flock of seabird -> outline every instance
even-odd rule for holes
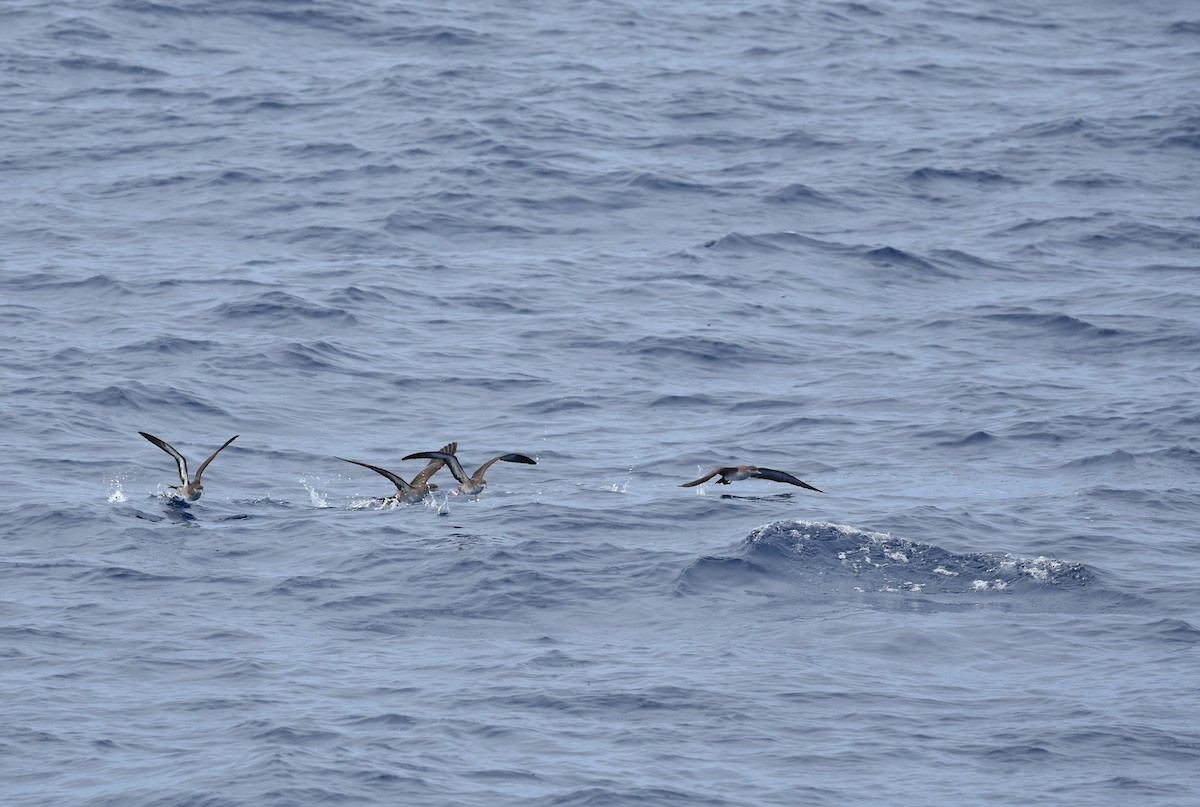
[[[428,463],[413,479],[411,483],[405,481],[398,475],[386,469],[355,460],[336,458],[370,469],[389,479],[397,488],[396,494],[378,499],[383,503],[412,502],[421,500],[425,495],[439,487],[428,480],[444,466],[448,466],[452,474],[459,483],[458,493],[475,496],[483,491],[487,484],[484,475],[488,468],[497,461],[502,461],[536,465],[536,461],[524,455],[512,453],[497,456],[487,461],[472,474],[467,475],[456,455],[457,443],[453,442],[436,451],[420,452],[405,456],[402,460],[429,459]]]
[[[439,450],[411,453],[402,460],[426,459],[430,462],[408,482],[394,472],[365,462],[337,457],[336,458],[371,470],[385,477],[396,486],[396,492],[390,496],[378,498],[383,504],[418,502],[439,487],[429,481],[445,465],[459,483],[457,492],[476,497],[486,488],[485,472],[496,462],[504,462],[537,465],[535,460],[523,454],[511,453],[501,454],[486,461],[472,474],[468,475],[457,457],[457,442],[450,442]],[[210,455],[198,468],[193,479],[189,477],[187,461],[183,455],[167,442],[146,432],[138,432],[147,440],[168,454],[175,460],[181,485],[170,486],[177,498],[191,502],[200,499],[203,489],[201,478],[204,471],[220,452],[234,441],[239,435],[230,438]],[[718,467],[700,478],[681,484],[681,488],[701,485],[718,476],[714,484],[728,485],[733,482],[753,478],[790,484],[817,492],[822,491],[786,472],[752,465]]]

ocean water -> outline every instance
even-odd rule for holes
[[[392,3],[379,0],[11,0],[0,7],[0,336],[4,451],[0,453],[0,802],[15,805],[1014,805],[1200,804],[1200,82],[1200,9],[1192,2],[738,2]],[[447,472],[424,503],[379,505],[393,485],[342,456],[412,475],[422,465],[401,458],[454,441],[469,468],[506,451],[532,455],[537,466],[496,463],[481,497],[454,496]],[[137,432],[162,436],[196,464],[236,433],[204,474],[204,497],[188,506],[166,497],[174,463]],[[787,470],[824,493],[763,481],[679,488],[712,467],[733,462]]]

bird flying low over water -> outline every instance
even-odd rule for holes
[[[429,479],[445,465],[445,460],[439,457],[431,460],[413,479],[411,483],[407,482],[398,475],[386,469],[362,462],[338,457],[338,459],[367,468],[389,479],[396,487],[396,493],[388,497],[380,497],[379,501],[383,503],[399,502],[404,503],[416,502],[432,491],[437,489],[438,485],[429,483]],[[438,453],[453,456],[457,448],[457,442],[452,442],[443,447]]]
[[[682,487],[691,487],[700,485],[719,475],[716,484],[725,484],[750,478],[756,478],[786,483],[794,485],[817,492],[824,492],[819,489],[797,478],[786,472],[749,465],[742,465],[731,467],[718,467],[703,477],[680,485]]]
[[[500,461],[536,465],[536,461],[524,455],[515,453],[502,454],[487,461],[475,471],[472,475],[468,476],[456,456],[444,451],[420,452],[408,455],[402,459],[407,460],[423,458],[428,459],[439,459],[444,461],[453,475],[460,483],[458,490],[462,493],[469,495],[477,495],[483,491],[487,484],[484,474],[493,463]]]
[[[233,436],[212,453],[199,467],[193,480],[189,479],[186,459],[172,446],[159,438],[145,432],[138,432],[146,439],[173,457],[176,462],[181,483],[179,486],[170,486],[178,496],[186,501],[195,501],[200,498],[203,490],[201,482],[201,476],[207,467],[220,452],[236,439],[239,435]]]

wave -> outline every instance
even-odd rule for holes
[[[740,587],[762,594],[846,598],[868,594],[907,595],[925,598],[933,602],[972,604],[1028,604],[1036,598],[1041,607],[1048,592],[1083,597],[1092,592],[1103,592],[1105,599],[1117,602],[1125,597],[1104,588],[1095,573],[1084,565],[1045,556],[1029,557],[990,553],[953,553],[937,546],[828,522],[784,521],[764,525],[751,532],[732,556],[699,558],[680,574],[675,591],[680,595],[714,593]]]
[[[751,234],[738,232],[732,232],[702,244],[705,249],[736,252],[745,251],[755,251],[772,252],[805,249],[820,251],[837,250],[837,245],[789,231]]]
[[[316,305],[291,294],[279,291],[271,291],[259,295],[254,299],[225,303],[214,309],[220,317],[233,319],[254,318],[275,323],[283,319],[323,319],[332,318],[339,319],[346,323],[354,323],[358,320],[345,309],[337,307],[327,307]]]
[[[1079,243],[1084,246],[1105,249],[1115,247],[1140,247],[1172,251],[1178,249],[1193,251],[1200,247],[1200,236],[1190,227],[1174,227],[1131,221],[1123,221],[1112,225],[1099,232],[1093,233],[1079,239]]]
[[[1145,626],[1147,635],[1159,641],[1192,645],[1200,644],[1200,630],[1186,621],[1172,618],[1164,618]]]
[[[777,205],[810,204],[845,206],[841,202],[804,184],[794,183],[778,189],[770,193],[764,197],[766,202]]]
[[[1059,468],[1065,470],[1071,469],[1078,470],[1086,470],[1116,468],[1126,468],[1134,465],[1136,461],[1134,454],[1118,449],[1111,452],[1072,459],[1061,464]]]
[[[765,350],[753,345],[730,341],[689,336],[672,337],[646,337],[634,341],[629,347],[627,352],[639,356],[650,356],[675,360],[682,359],[703,363],[736,362],[742,364],[753,362],[778,362],[785,363],[793,360],[793,355],[788,346],[780,345],[777,350]]]
[[[1007,185],[1018,184],[1013,180],[998,172],[987,170],[961,169],[941,169],[926,167],[911,171],[908,178],[913,181],[924,182],[945,180],[970,183],[980,185]]]
[[[1111,328],[1100,327],[1081,319],[1061,313],[1040,313],[1029,310],[1018,310],[1009,312],[984,315],[984,319],[1014,324],[1042,331],[1048,334],[1063,336],[1075,336],[1091,338],[1103,338],[1121,335],[1121,331]]]
[[[370,37],[373,41],[401,45],[428,45],[438,47],[447,46],[458,47],[477,46],[486,44],[492,39],[469,29],[435,25],[412,28],[389,29],[385,32],[375,34]]]
[[[101,59],[94,59],[86,57],[73,57],[58,60],[57,66],[71,70],[96,71],[110,73],[118,73],[148,78],[162,78],[169,75],[165,72],[142,65],[124,63],[115,60]]]
[[[924,275],[946,277],[954,277],[952,273],[945,271],[930,261],[912,253],[888,246],[865,251],[864,256],[876,264],[887,267],[918,270]]]
[[[519,408],[527,413],[539,415],[589,410],[598,410],[602,408],[600,405],[576,396],[563,396],[543,399],[522,404]]]
[[[192,416],[203,414],[226,418],[230,415],[226,410],[197,394],[193,394],[182,387],[173,387],[160,384],[148,385],[137,382],[127,382],[122,384],[81,390],[69,394],[74,398],[90,407],[103,407],[126,412],[130,411],[141,412],[168,410],[176,417],[185,414]]]
[[[1025,125],[1018,128],[1012,133],[1014,137],[1030,138],[1053,137],[1064,135],[1073,135],[1077,133],[1096,129],[1096,125],[1081,118],[1076,117],[1059,120],[1050,120]]]
[[[154,353],[168,356],[187,355],[198,353],[203,353],[213,348],[217,343],[212,340],[197,340],[171,335],[158,335],[120,348],[121,354],[134,353]]]
[[[889,245],[873,246],[850,244],[821,240],[790,231],[761,233],[731,232],[703,243],[705,249],[730,253],[736,257],[738,253],[760,253],[795,252],[807,255],[815,253],[844,260],[853,266],[861,266],[864,261],[878,267],[906,270],[909,276],[917,278],[958,278],[950,267],[959,263],[969,263],[974,268],[992,268],[996,265],[962,252],[942,250],[935,256],[927,257]]]
[[[88,294],[93,303],[100,297],[111,299],[127,298],[132,292],[131,286],[104,274],[96,274],[83,277],[62,277],[50,272],[44,271],[17,276],[6,280],[6,284],[16,291],[39,291],[56,292],[64,295],[79,292]]]

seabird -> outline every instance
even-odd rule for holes
[[[515,453],[502,454],[487,461],[475,471],[473,475],[468,476],[456,456],[444,451],[422,452],[411,454],[402,459],[406,460],[423,458],[443,460],[460,484],[458,489],[461,493],[469,495],[477,495],[482,492],[487,483],[483,476],[491,465],[498,461],[537,465],[536,461],[524,455]]]
[[[438,488],[437,484],[430,484],[428,480],[445,465],[445,460],[439,457],[431,460],[413,479],[411,483],[407,482],[398,475],[388,470],[363,462],[337,457],[338,459],[370,469],[390,480],[397,488],[396,493],[389,497],[382,497],[378,499],[382,504],[419,502],[426,494]],[[457,442],[452,442],[443,447],[438,453],[453,456],[457,448]]]
[[[195,501],[200,498],[203,490],[201,482],[201,476],[206,468],[220,452],[236,439],[239,435],[233,436],[212,453],[199,467],[193,480],[189,481],[186,459],[172,446],[159,438],[145,432],[138,432],[146,439],[173,457],[177,465],[181,482],[180,486],[170,486],[178,496],[186,501]]]
[[[741,465],[733,467],[718,467],[703,477],[680,485],[682,487],[691,487],[703,484],[715,476],[721,476],[715,484],[725,484],[750,478],[756,478],[792,484],[804,488],[818,492],[822,491],[786,472],[749,465]]]

